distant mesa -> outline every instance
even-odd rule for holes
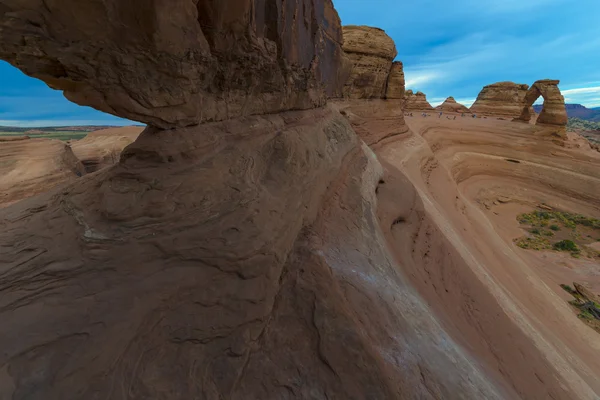
[[[435,109],[431,105],[427,100],[425,94],[419,91],[415,93],[411,90],[407,90],[405,94],[405,110],[424,110],[431,111]]]
[[[444,112],[465,113],[470,113],[469,109],[465,106],[461,104],[456,102],[456,100],[452,97],[448,97],[442,104],[436,107],[436,110]]]
[[[600,109],[596,108],[588,108],[580,104],[565,104],[566,109],[568,118],[577,118],[588,121],[596,122],[600,122]],[[535,113],[540,113],[543,107],[542,105],[533,105]]]
[[[479,94],[476,100],[469,110],[477,114],[511,118],[516,118],[520,116],[522,111],[522,104],[529,88],[528,84],[522,84],[504,81],[485,86]]]
[[[365,99],[385,98],[390,74],[392,86],[390,90],[390,96],[400,96],[404,85],[404,75],[401,63],[392,63],[397,54],[395,42],[381,29],[367,26],[347,25],[342,28],[344,41],[343,50],[352,63],[351,75],[344,85],[344,98]]]

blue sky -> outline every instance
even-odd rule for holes
[[[600,0],[424,0],[412,1],[390,0],[333,0],[343,23],[376,26],[385,30],[395,41],[398,51],[398,59],[404,63],[408,89],[424,91],[433,104],[440,103],[450,95],[470,106],[484,85],[500,81],[509,81],[530,84],[541,78],[561,79],[560,87],[568,103],[580,103],[590,107],[600,107]]]
[[[397,59],[404,63],[408,89],[424,91],[433,105],[440,103],[448,96],[453,96],[460,102],[470,106],[484,85],[505,80],[530,84],[539,78],[561,79],[560,87],[568,103],[582,103],[590,107],[600,107],[600,0],[452,0],[426,0],[412,1],[390,0],[333,0],[344,24],[361,24],[382,27],[395,41],[399,52]],[[42,82],[28,77],[8,64],[0,61],[0,125],[26,126],[100,124],[123,125],[131,122],[67,102],[61,93],[50,89]]]

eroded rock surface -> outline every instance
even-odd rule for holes
[[[407,110],[418,110],[429,111],[435,109],[431,105],[427,100],[425,94],[419,91],[415,93],[411,90],[407,90],[405,94],[404,103],[404,108]]]
[[[405,95],[405,77],[403,69],[403,65],[400,61],[396,61],[392,64],[388,79],[386,92],[385,99],[396,99],[403,100]]]
[[[344,56],[340,46],[342,35],[339,18],[330,0],[177,0],[173,1],[63,0],[0,0],[0,56],[29,75],[43,80],[52,88],[63,90],[66,97],[75,103],[91,106],[102,111],[163,128],[192,125],[205,121],[211,121],[288,109],[304,109],[324,105],[327,96],[335,96],[346,78],[342,63]]]
[[[389,75],[392,70],[392,63],[397,54],[396,48],[393,40],[382,29],[365,26],[348,25],[343,27],[344,51],[352,62],[351,74],[344,87],[344,97],[354,99],[385,98]],[[396,96],[403,81],[402,64],[396,64],[393,71],[392,82],[392,96]]]
[[[529,87],[527,84],[520,84],[506,81],[492,84],[484,87],[479,94],[474,104],[470,108],[471,112],[478,114],[514,118],[518,117],[521,113],[523,108],[523,103]]]
[[[71,147],[75,155],[83,164],[88,173],[93,172],[111,165],[115,164],[119,161],[122,150],[134,141],[144,129],[143,127],[133,126],[128,127],[112,128],[100,130],[89,133],[86,137],[71,144]]]
[[[31,139],[27,137],[19,137],[9,138],[0,138],[0,208],[29,197],[45,192],[58,185],[73,181],[85,174],[85,169],[67,144],[58,140],[50,139]]]
[[[528,91],[523,101],[522,110],[521,115],[516,119],[528,122],[532,116],[531,110],[534,103],[541,95],[544,99],[543,108],[537,119],[536,124],[551,125],[561,127],[565,127],[568,120],[564,99],[558,87],[560,80],[547,80],[539,80],[534,83]]]
[[[465,106],[461,104],[456,102],[456,100],[452,97],[448,97],[442,104],[436,107],[436,110],[445,112],[460,113],[468,113],[469,109]]]

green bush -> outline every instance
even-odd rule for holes
[[[560,229],[561,228],[557,225],[550,225],[550,227],[549,228],[554,231],[559,231]]]
[[[563,240],[554,244],[553,247],[556,250],[563,251],[578,252],[580,251],[577,245],[572,241],[567,239],[568,240]]]

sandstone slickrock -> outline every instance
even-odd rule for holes
[[[461,104],[456,102],[456,100],[452,97],[448,97],[443,103],[435,108],[436,110],[445,112],[464,113],[468,113],[469,109],[465,106]]]
[[[129,118],[147,121],[151,126],[122,153],[119,163],[82,179],[65,189],[20,202],[0,213],[0,319],[0,383],[0,399],[138,399],[209,398],[251,399],[318,398],[371,399],[449,397],[458,392],[472,398],[499,398],[498,390],[440,327],[421,300],[405,286],[384,244],[374,211],[375,188],[382,171],[371,151],[360,142],[346,120],[332,107],[251,117],[238,115],[320,105],[341,88],[344,57],[337,45],[338,20],[329,0],[263,1],[157,1],[151,4],[113,1],[68,2],[0,0],[0,56],[57,88],[66,89],[68,98]],[[230,116],[237,118],[185,128],[161,129]]]
[[[405,94],[404,105],[405,110],[418,110],[429,111],[435,109],[431,105],[427,100],[425,94],[419,91],[415,93],[411,90],[407,90]]]
[[[241,117],[237,113],[223,114],[224,121],[164,129],[205,119],[189,118],[199,96],[190,96],[172,112],[156,106],[143,111],[151,125],[122,152],[119,163],[84,177],[66,187],[0,210],[0,397],[15,400],[126,399],[436,399],[569,398],[568,387],[587,395],[592,389],[564,378],[572,369],[555,367],[516,322],[514,304],[492,293],[474,265],[488,249],[452,247],[458,235],[431,210],[439,202],[456,202],[446,193],[434,197],[414,173],[407,179],[392,163],[408,163],[436,179],[439,173],[421,137],[392,131],[402,101],[375,99],[348,109],[346,120],[337,110],[340,105]],[[336,14],[328,0],[193,1],[126,3],[115,0],[69,3],[47,0],[38,17],[36,0],[0,0],[1,21],[18,26],[25,16],[49,31],[32,42],[44,51],[27,57],[31,39],[1,32],[0,57],[23,59],[23,69],[38,57],[58,60],[73,47],[86,56],[76,70],[95,71],[98,48],[117,49],[120,37],[107,38],[105,33],[122,26],[127,57],[141,57],[123,76],[151,77],[139,84],[163,104],[173,94],[190,91],[189,82],[165,77],[165,87],[159,74],[185,74],[188,60],[172,58],[168,69],[157,69],[163,53],[127,45],[147,42],[149,33],[167,54],[187,46],[180,36],[196,42],[198,20],[182,17],[197,9],[211,51],[193,63],[206,72],[218,62],[217,73],[240,80],[222,83],[211,96],[237,96],[228,105],[273,92],[282,110],[289,108],[292,85],[324,97],[326,84],[313,86],[319,71],[334,71],[329,92],[341,90],[344,55],[313,58],[317,35],[306,39],[307,28],[337,32]],[[378,148],[387,140],[397,139],[383,167],[373,151],[359,140],[348,119]],[[98,41],[82,38],[72,24],[94,27],[107,8],[111,10],[106,32],[98,30]],[[113,100],[113,93],[129,95],[127,83],[105,79],[96,92]],[[315,61],[302,79],[288,70],[298,59]],[[366,103],[391,105],[368,120]],[[92,87],[97,76],[81,74],[77,87]],[[276,58],[276,64],[264,61],[265,45]],[[57,31],[70,46],[54,46]],[[284,70],[292,80],[284,82],[272,77]],[[92,95],[86,103],[101,108],[105,104]],[[487,262],[504,255],[489,251]],[[377,137],[381,126],[393,136]],[[41,76],[54,85],[55,73]],[[220,48],[216,62],[212,48]],[[328,14],[311,13],[324,8]]]
[[[568,120],[564,99],[558,87],[560,80],[552,80],[546,79],[536,81],[528,91],[523,101],[521,115],[516,119],[527,122],[532,118],[531,109],[533,104],[541,95],[544,99],[543,108],[537,119],[536,124],[551,125],[565,128]]]
[[[342,34],[339,18],[330,0],[175,0],[133,1],[99,0],[0,0],[0,56],[29,75],[43,80],[53,88],[63,90],[66,97],[75,103],[91,106],[102,111],[163,128],[169,128],[287,109],[306,109],[325,104],[326,97],[339,94],[348,72],[341,65],[345,58],[340,46]]]
[[[392,71],[393,61],[397,54],[394,42],[382,29],[365,26],[348,25],[343,27],[343,49],[352,63],[351,73],[344,87],[344,97],[355,99],[385,98],[386,94],[386,89],[391,71],[392,73],[392,96],[396,96],[400,93],[398,87],[403,86],[403,77],[402,64],[396,64]]]
[[[471,107],[469,111],[478,114],[514,118],[519,117],[523,108],[523,103],[529,87],[527,84],[521,84],[504,81],[485,86],[478,95],[477,99]]]
[[[103,168],[117,163],[124,148],[135,140],[144,129],[143,127],[135,126],[104,129],[89,133],[86,137],[71,144],[71,147],[75,155],[83,164],[88,173],[96,171]]]
[[[58,185],[76,180],[80,176],[85,175],[85,169],[67,144],[58,140],[50,139],[31,139],[27,137],[0,137],[0,208],[23,199],[45,192]]]

